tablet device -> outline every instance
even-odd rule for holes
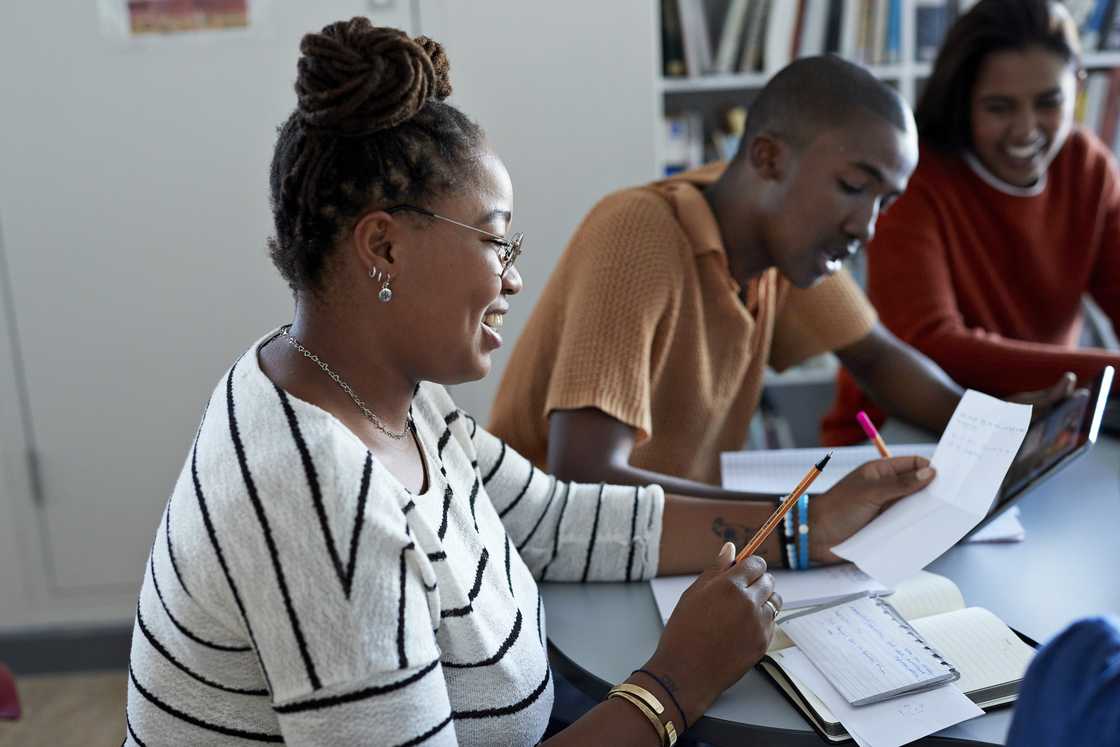
[[[1115,435],[1120,435],[1120,384],[1116,384],[1113,388],[1111,396],[1105,408],[1101,426],[1101,431],[1106,434]]]
[[[1114,375],[1114,367],[1106,366],[1089,389],[1079,389],[1069,398],[1032,423],[999,489],[988,514],[969,534],[978,530],[1004,511],[1029,490],[1055,474],[1089,450],[1098,438]]]

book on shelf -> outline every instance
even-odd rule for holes
[[[902,60],[902,17],[903,11],[902,0],[889,0],[889,12],[887,28],[886,49],[886,63],[897,64]]]
[[[887,30],[889,23],[889,5],[888,0],[873,0],[873,32],[870,45],[869,54],[865,61],[875,65],[884,64],[887,60]]]
[[[1096,49],[1100,51],[1114,51],[1120,49],[1120,0],[1107,0],[1108,4],[1103,12],[1097,45]]]
[[[863,11],[862,0],[840,0],[843,7],[838,45],[835,51],[842,56],[848,59],[853,59],[858,55],[859,51],[861,22],[864,15]]]
[[[665,116],[663,129],[662,162],[661,172],[664,177],[699,166],[705,161],[704,144],[704,126],[702,113],[698,111],[686,111]]]
[[[797,51],[797,56],[813,56],[823,54],[828,50],[828,24],[830,13],[830,0],[803,0],[802,13],[802,20]]]
[[[714,72],[725,74],[734,72],[741,46],[751,7],[751,0],[731,0],[721,26],[719,40],[715,57]]]
[[[667,77],[760,72],[773,74],[798,57],[834,53],[864,64],[887,64],[901,61],[903,14],[909,6],[902,0],[726,0],[706,4],[703,0],[662,0],[662,29],[663,69]],[[933,54],[957,0],[913,0],[929,20],[919,22],[928,37],[928,54]]]
[[[709,26],[707,16],[706,4],[701,0],[678,0],[678,9],[682,34],[687,72],[688,76],[695,77],[710,73],[713,68],[713,61]]]
[[[951,23],[955,18],[955,13],[948,0],[916,0],[914,8],[914,17],[916,41],[915,60],[922,62],[928,62],[935,59],[943,38]]]
[[[738,68],[739,72],[751,72],[758,71],[761,67],[762,51],[768,20],[770,7],[772,0],[751,0],[751,6],[748,13],[748,21],[744,28],[742,45]]]
[[[1068,0],[1066,4],[1071,14],[1078,26],[1083,51],[1093,51],[1099,48],[1101,37],[1101,32],[1107,11],[1113,0]]]
[[[687,74],[683,44],[683,36],[681,31],[677,0],[662,0],[661,5],[662,74],[666,77],[682,77]]]
[[[829,0],[827,15],[824,47],[822,52],[832,51],[835,52],[841,50],[841,36],[845,13],[845,7],[844,3],[833,0]]]
[[[763,48],[763,64],[766,75],[772,75],[791,62],[794,43],[794,36],[798,18],[799,3],[789,0],[778,0],[780,1],[771,3],[767,23]]]
[[[857,47],[852,59],[857,62],[869,65],[880,64],[882,55],[882,46],[885,42],[885,27],[886,17],[884,0],[847,0],[854,3],[858,2],[861,14]]]
[[[802,53],[800,52],[801,44],[801,39],[803,32],[803,26],[805,19],[807,0],[797,0],[796,5],[796,16],[794,25],[791,33],[789,54],[791,59],[797,59]]]
[[[967,607],[959,589],[951,580],[935,574],[922,572],[915,577],[901,583],[885,600],[920,636],[941,657],[951,664],[960,676],[951,686],[958,688],[980,708],[987,710],[1013,702],[1033,653],[1034,642],[1017,634],[994,614],[982,608]],[[793,641],[782,632],[780,623],[787,615],[779,615],[779,629],[759,666],[793,705],[808,719],[818,733],[831,743],[846,740],[849,736],[842,724],[818,696],[783,666],[783,660],[794,647]]]

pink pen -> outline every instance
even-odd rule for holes
[[[892,456],[881,436],[868,416],[865,411],[859,411],[856,418],[865,433],[874,444],[882,458],[888,458]]]

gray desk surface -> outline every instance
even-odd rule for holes
[[[1120,524],[1120,440],[1106,437],[1082,458],[1023,497],[1019,503],[1027,537],[1023,543],[957,545],[928,567],[952,579],[961,589],[967,604],[990,609],[1016,630],[1043,642],[1077,617],[1102,613],[1120,614],[1120,585],[1114,577],[1120,566],[1120,542],[1115,538]],[[649,584],[545,584],[541,585],[554,664],[589,694],[602,698],[611,684],[622,681],[654,652],[662,628]],[[757,668],[724,693],[688,735],[717,744],[817,745],[824,743]],[[1012,710],[1004,708],[947,729],[921,743],[1003,744]]]

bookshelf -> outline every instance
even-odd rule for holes
[[[694,78],[686,77],[659,77],[658,82],[659,91],[664,94],[699,93],[707,91],[742,90],[759,89],[764,86],[769,77],[766,73],[751,72],[753,73],[710,74]],[[872,65],[867,68],[878,77],[891,81],[911,80],[928,76],[932,65],[928,63],[913,63],[908,69],[901,65]],[[1120,53],[1114,53],[1116,60],[1112,64],[1120,65]]]
[[[976,0],[660,0],[660,23],[655,90],[664,125],[656,146],[656,177],[720,158],[732,152],[738,140],[724,121],[725,112],[735,107],[749,108],[751,99],[775,71],[800,55],[833,51],[858,62],[892,86],[913,106],[929,73],[940,39],[954,18]],[[1120,154],[1120,129],[1115,122],[1120,106],[1120,21],[1120,0],[1065,0],[1082,31],[1084,65],[1088,75],[1080,91],[1077,119],[1096,131]]]

